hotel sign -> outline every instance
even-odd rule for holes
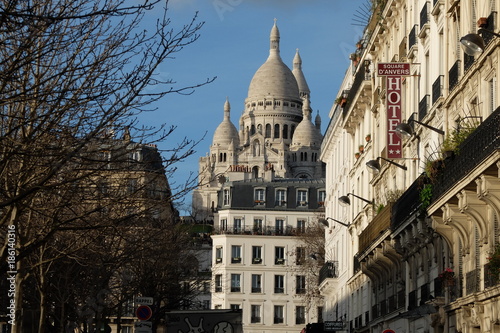
[[[410,63],[379,63],[377,69],[378,76],[386,76],[386,98],[387,120],[387,158],[392,159],[402,158],[402,143],[400,137],[396,133],[395,129],[402,119],[402,114],[401,110],[402,106],[402,94],[401,92],[402,76],[410,76]]]

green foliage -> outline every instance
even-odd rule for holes
[[[432,184],[425,184],[420,191],[419,196],[421,204],[422,202],[421,210],[424,211],[425,211],[430,204],[432,199]]]
[[[488,260],[489,270],[491,274],[498,278],[498,277],[500,273],[500,244],[497,244],[494,251],[493,252],[489,257],[487,257]]]
[[[449,134],[448,134],[443,142],[442,146],[442,150],[443,152],[448,151],[452,151],[456,154],[458,155],[459,153],[459,147],[462,142],[473,132],[475,131],[476,127],[472,127],[468,128],[463,128],[459,130],[454,130]]]

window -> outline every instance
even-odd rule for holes
[[[233,245],[231,248],[231,263],[241,263],[241,246],[237,245]]]
[[[320,206],[324,206],[324,205],[326,198],[326,191],[322,190],[321,189],[318,193],[318,205]]]
[[[231,292],[241,292],[241,275],[239,274],[231,274]]]
[[[252,246],[252,264],[261,264],[262,262],[262,247],[260,246]]]
[[[298,219],[297,222],[297,232],[300,233],[305,233],[306,229],[306,220],[304,219]]]
[[[137,189],[137,179],[129,179],[128,182],[127,190],[128,194],[132,194],[136,193]]]
[[[261,321],[261,306],[259,305],[251,305],[251,323],[260,323]]]
[[[221,247],[217,247],[215,253],[216,260],[215,260],[217,264],[220,263],[222,263],[223,255],[223,248]]]
[[[275,231],[276,235],[280,235],[284,233],[284,220],[282,219],[276,219],[275,222]]]
[[[317,309],[318,319],[318,323],[323,323],[323,307],[318,307]]]
[[[303,306],[296,306],[296,324],[304,324],[305,322],[305,307]]]
[[[275,247],[275,264],[280,265],[284,265],[285,258],[284,257],[284,252],[285,248],[283,247]]]
[[[297,247],[296,250],[296,265],[300,265],[304,264],[305,260],[305,248],[303,247]]]
[[[217,274],[216,276],[215,274],[215,292],[222,292],[222,276],[221,274]]]
[[[296,278],[296,294],[304,294],[306,289],[306,281],[305,276],[301,275],[297,275]]]
[[[261,222],[263,222],[261,218],[256,218],[255,220],[254,218],[253,231],[255,233],[262,233],[263,229],[262,227],[263,223]]]
[[[261,293],[262,291],[261,284],[261,280],[262,276],[258,274],[252,274],[252,285],[251,292],[254,293]]]
[[[265,193],[264,189],[255,189],[254,195],[254,199],[256,204],[261,204],[265,203]]]
[[[230,309],[234,311],[237,310],[241,309],[240,308],[240,305],[238,304],[230,304]]]
[[[288,137],[288,125],[284,124],[286,125],[283,125],[283,131],[282,135],[283,139],[287,139]]]
[[[227,219],[221,219],[220,224],[220,228],[222,231],[226,231],[227,229]]]
[[[242,222],[241,218],[234,218],[233,227],[233,232],[236,234],[238,234],[242,232]]]
[[[265,138],[271,138],[271,126],[270,124],[266,124],[265,127]]]
[[[274,308],[274,324],[279,324],[284,322],[284,318],[283,315],[284,311],[284,307],[281,305],[275,305]]]
[[[223,205],[226,206],[230,204],[230,202],[229,189],[224,189],[223,192]]]
[[[284,275],[275,275],[274,282],[274,293],[284,293]]]
[[[279,206],[285,206],[286,204],[286,190],[284,189],[280,189],[276,190],[276,205]]]
[[[280,126],[279,124],[275,124],[274,129],[274,138],[279,138],[280,132]]]
[[[307,190],[298,190],[297,195],[297,205],[300,206],[306,206],[307,204]]]

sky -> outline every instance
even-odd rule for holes
[[[183,183],[191,173],[196,174],[198,170],[198,160],[209,152],[214,132],[223,119],[224,103],[227,97],[231,105],[231,119],[237,128],[252,77],[269,56],[269,34],[276,18],[280,35],[280,51],[282,60],[292,69],[295,52],[298,48],[302,59],[302,69],[311,92],[311,108],[322,116],[322,133],[326,130],[329,121],[328,116],[349,64],[349,54],[355,51],[355,44],[362,37],[363,27],[358,24],[370,0],[169,0],[169,12],[173,28],[187,24],[197,12],[199,21],[204,23],[198,40],[161,65],[157,74],[164,78],[172,78],[179,86],[200,83],[209,78],[217,77],[214,82],[199,88],[189,95],[169,94],[156,105],[157,111],[145,114],[140,120],[145,125],[164,123],[168,126],[175,125],[177,130],[164,142],[159,144],[159,149],[169,149],[185,137],[191,140],[200,141],[191,157],[177,164],[178,169],[169,181],[173,187]],[[184,198],[184,206],[190,205],[191,194]]]

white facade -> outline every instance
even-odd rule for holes
[[[223,210],[216,215],[219,222],[216,228],[217,232],[213,235],[212,300],[212,307],[225,309],[238,308],[243,309],[243,323],[245,332],[273,332],[294,333],[299,332],[309,323],[317,322],[322,313],[322,302],[318,300],[305,299],[305,291],[309,286],[304,273],[300,268],[300,260],[312,260],[304,252],[298,262],[297,247],[306,247],[300,241],[300,231],[305,232],[309,225],[318,223],[318,214],[311,212],[295,212],[287,211],[275,212],[250,210],[242,211]],[[284,221],[283,228],[276,228],[276,219]],[[262,228],[255,227],[255,220],[262,220]],[[235,226],[235,221],[242,221],[241,225]],[[221,226],[221,221],[227,221],[225,225]]]
[[[327,259],[339,261],[338,277],[322,279],[320,289],[325,298],[324,321],[345,321],[347,331],[379,333],[387,329],[402,332],[500,332],[500,295],[495,274],[490,274],[489,260],[499,243],[500,192],[499,119],[498,112],[500,38],[483,34],[487,41],[485,51],[471,58],[465,55],[460,45],[460,37],[478,31],[478,22],[481,17],[487,18],[485,28],[498,32],[497,13],[500,1],[412,0],[374,1],[373,15],[365,30],[361,47],[357,52],[338,94],[349,97],[346,105],[334,105],[329,115],[331,120],[322,145],[321,159],[327,164],[325,216],[350,224],[349,228],[338,227],[332,219],[326,233]],[[378,63],[409,63],[410,74],[401,79],[401,122],[408,122],[415,134],[401,139],[402,159],[388,159],[388,133],[393,132],[397,124],[389,125],[388,88],[385,78],[377,74]],[[472,133],[451,158],[445,156],[449,139],[477,126],[477,130]],[[380,173],[369,173],[366,163],[374,160],[380,163]],[[351,206],[339,206],[339,198],[346,195],[350,198]],[[452,272],[449,280],[445,279],[447,270]]]

